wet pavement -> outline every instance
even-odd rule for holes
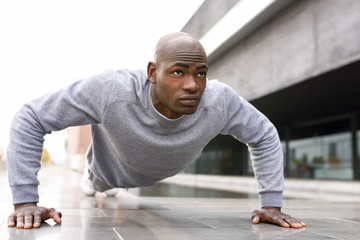
[[[81,192],[80,187],[81,174],[58,166],[46,166],[39,172],[40,182],[40,206],[54,207],[63,213],[63,223],[59,226],[51,220],[44,222],[40,228],[27,230],[23,229],[8,228],[6,222],[7,217],[12,211],[11,198],[5,171],[0,171],[0,240],[6,240],[26,239],[33,240],[47,239],[86,240],[96,239],[137,240],[167,240],[171,239],[198,240],[211,240],[254,239],[268,240],[287,239],[360,239],[360,202],[339,202],[292,199],[285,199],[283,211],[297,217],[306,222],[308,226],[302,229],[287,229],[269,224],[263,224],[253,225],[250,220],[252,210],[260,208],[258,200],[254,195],[242,194],[232,194],[228,192],[213,192],[202,189],[198,190],[173,187],[163,184],[154,187],[132,191],[120,191],[116,197],[107,197],[99,193],[94,197],[87,197]]]

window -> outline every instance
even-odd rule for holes
[[[301,139],[293,140],[289,142],[290,155],[289,176],[292,177],[308,178],[349,180],[353,179],[351,140],[351,134],[347,132],[345,133],[340,133],[322,136],[305,138]]]

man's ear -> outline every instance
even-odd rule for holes
[[[156,81],[156,64],[153,62],[149,62],[147,67],[147,71],[148,77],[151,83],[155,83]]]

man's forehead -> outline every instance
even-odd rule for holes
[[[168,62],[167,67],[171,68],[174,67],[194,68],[197,70],[209,69],[206,63],[201,62],[197,62],[181,61],[177,61],[175,62]]]
[[[207,59],[205,54],[203,52],[199,52],[181,51],[174,51],[176,52],[172,52],[164,56],[164,60],[166,61],[177,62],[186,62],[203,63],[207,64]]]

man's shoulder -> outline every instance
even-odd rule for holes
[[[215,92],[219,92],[222,93],[228,91],[234,91],[230,86],[225,83],[220,81],[216,79],[211,79],[213,80],[207,80],[207,84],[206,87],[209,88],[207,89]]]
[[[121,70],[116,70],[112,72],[112,80],[119,83],[124,87],[128,86],[135,87],[140,87],[145,85],[148,80],[148,78],[145,70],[141,69],[135,70],[123,69],[119,69]]]
[[[218,80],[214,79],[215,80],[208,80],[207,83],[203,96],[204,101],[203,102],[203,106],[211,107],[215,107],[216,106],[222,108],[226,108],[231,104],[239,103],[239,101],[235,101],[241,98],[235,90],[225,83],[222,82]]]
[[[146,73],[146,71],[142,70],[136,70],[120,69],[118,70],[107,70],[88,78],[86,82],[90,85],[101,86],[108,85],[112,85],[113,90],[126,91],[133,91],[134,88],[140,88],[145,86],[148,79]]]
[[[111,81],[112,85],[112,89],[111,93],[110,102],[116,102],[123,101],[137,103],[142,99],[145,98],[146,90],[147,88],[148,78],[145,70],[134,70],[122,69],[118,70],[112,71]]]
[[[214,80],[207,80],[207,84],[204,92],[206,97],[217,98],[226,98],[229,94],[236,94],[236,92],[228,85],[216,79],[212,79]]]
[[[226,86],[224,84],[217,80],[207,80],[206,86],[203,94],[200,107],[204,107],[209,108],[207,107],[213,108],[217,108],[221,109],[223,107],[224,101],[225,90]]]
[[[146,71],[143,69],[134,70],[124,69],[112,70],[114,69],[109,69],[92,76],[90,79],[101,80],[99,81],[109,80],[113,80],[125,82],[128,81],[146,81],[148,77]]]

